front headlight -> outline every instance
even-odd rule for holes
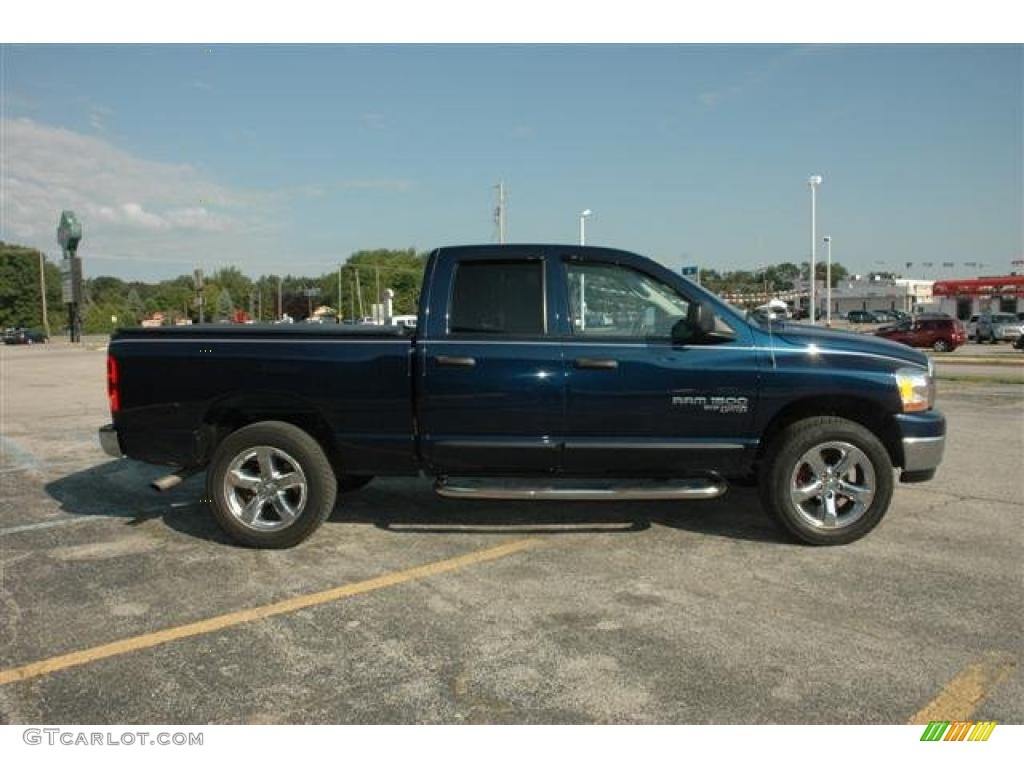
[[[932,408],[935,396],[933,367],[929,360],[929,368],[927,372],[916,368],[901,368],[894,373],[904,412],[926,411]]]

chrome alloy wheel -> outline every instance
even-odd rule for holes
[[[876,483],[875,470],[870,460],[864,452],[850,443],[836,441],[819,444],[806,451],[797,462],[792,473],[790,485],[790,500],[796,512],[809,525],[816,528],[837,529],[851,525],[863,516],[870,507],[875,495]]]
[[[264,445],[247,448],[232,459],[224,476],[223,492],[229,511],[242,525],[257,531],[272,531],[284,529],[295,522],[301,514],[307,502],[308,488],[306,476],[298,462],[286,452],[278,448]]]

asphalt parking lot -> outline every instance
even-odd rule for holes
[[[899,487],[887,520],[867,538],[848,547],[817,549],[789,543],[762,514],[752,489],[734,488],[719,500],[693,503],[533,504],[441,500],[424,480],[380,480],[342,499],[331,520],[299,549],[258,552],[233,546],[205,511],[201,476],[161,496],[146,487],[162,470],[103,456],[94,433],[107,419],[103,351],[57,345],[0,349],[0,386],[0,723],[379,723],[885,723],[962,718],[1024,723],[1024,557],[1024,384],[941,381],[938,401],[951,423],[946,462],[930,484]]]

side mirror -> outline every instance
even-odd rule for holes
[[[677,343],[690,343],[703,338],[714,331],[715,325],[715,316],[711,304],[702,303],[690,303],[686,318],[681,319],[675,323],[672,329],[672,342]]]
[[[699,335],[705,335],[711,333],[715,327],[715,321],[714,310],[710,304],[703,302],[698,302],[689,306],[687,320],[691,326],[697,331]]]

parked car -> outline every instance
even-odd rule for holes
[[[753,324],[738,310],[686,278],[636,254],[606,248],[547,245],[494,245],[437,248],[426,261],[417,330],[385,326],[219,326],[118,330],[109,343],[107,381],[112,423],[100,429],[100,443],[109,454],[179,468],[154,484],[168,489],[190,473],[206,469],[206,497],[213,515],[227,533],[249,546],[277,548],[295,545],[313,532],[333,510],[338,492],[363,486],[375,475],[432,476],[437,493],[446,498],[584,501],[710,499],[725,493],[730,479],[757,478],[762,505],[792,537],[811,544],[844,544],[864,536],[884,518],[896,481],[921,482],[933,477],[945,448],[945,419],[935,408],[934,366],[922,352],[875,337],[791,323]],[[608,308],[613,323],[595,326],[581,322],[586,308]]]
[[[905,320],[893,326],[882,328],[876,331],[874,335],[914,347],[931,348],[938,352],[946,352],[951,351],[964,344],[967,339],[966,333],[961,323],[953,318],[922,316],[917,318]]]
[[[969,341],[975,341],[977,336],[977,326],[980,315],[978,314],[972,314],[965,324],[965,329]]]
[[[4,332],[3,339],[4,344],[11,345],[30,345],[35,344],[48,343],[49,338],[44,332],[32,329],[19,328],[17,329],[9,329]]]
[[[898,322],[905,318],[901,316],[905,313],[901,313],[895,310],[887,309],[883,309],[879,310],[872,310],[873,313],[878,320],[882,322]]]
[[[852,324],[871,324],[885,322],[885,318],[880,317],[873,310],[851,310],[846,317],[847,321]]]
[[[1001,341],[1014,341],[1024,333],[1024,321],[1019,320],[1013,313],[994,313],[992,314],[984,314],[979,317],[976,334],[979,343],[986,341],[997,343]]]

